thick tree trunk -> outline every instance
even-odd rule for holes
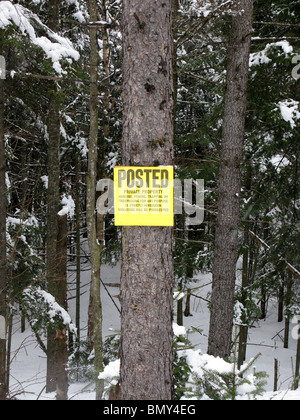
[[[163,227],[125,227],[123,231],[123,256],[122,263],[121,296],[122,311],[121,316],[121,400],[154,400],[171,400],[173,375],[172,368],[173,355],[172,351],[173,261],[173,233],[171,228]],[[172,0],[129,0],[123,3],[123,89],[124,109],[123,132],[123,164],[129,166],[173,165],[173,96],[172,65]]]
[[[249,58],[252,26],[253,0],[234,0],[233,7],[236,12],[232,19],[232,25],[229,43],[227,77],[227,88],[225,98],[225,106],[223,128],[223,137],[220,161],[218,211],[215,245],[215,252],[213,272],[212,299],[209,340],[208,353],[225,359],[230,355],[232,339],[232,332],[236,270],[240,205],[241,179],[241,166],[243,157],[244,134]]]

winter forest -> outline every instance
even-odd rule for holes
[[[300,1],[253,0],[0,0],[0,400],[180,400],[300,400],[300,146]],[[173,167],[182,189],[173,226],[116,226],[110,199],[114,192],[104,180],[113,180],[115,167]],[[204,199],[201,222],[196,221],[200,180]]]

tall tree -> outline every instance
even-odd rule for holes
[[[123,245],[121,287],[121,370],[120,374],[121,400],[172,399],[172,344],[173,334],[172,330],[173,254],[173,233],[170,227],[125,227],[123,231]],[[127,0],[123,5],[123,135],[122,143],[123,164],[127,166],[173,165],[173,91],[172,68],[172,0]]]
[[[7,293],[7,270],[6,266],[7,262],[6,255],[6,186],[5,173],[6,167],[5,150],[4,127],[4,81],[5,75],[0,78],[0,400],[5,400],[6,396],[6,336],[7,314],[7,301],[6,297]],[[0,45],[0,55],[2,51],[2,49]]]
[[[215,245],[211,307],[211,312],[208,353],[223,358],[228,358],[231,352],[236,270],[240,208],[240,197],[242,182],[242,173],[241,168],[243,157],[248,75],[253,13],[253,0],[234,0],[232,9],[233,15],[229,42],[226,86],[222,144],[220,156],[219,184],[218,195],[218,210]]]
[[[89,320],[89,342],[90,350],[94,349],[95,359],[94,363],[96,378],[96,400],[101,399],[103,391],[103,384],[97,378],[103,367],[102,332],[102,310],[100,290],[100,279],[101,257],[103,242],[100,242],[97,237],[96,200],[97,167],[98,153],[98,133],[99,127],[98,108],[98,91],[97,82],[98,78],[99,56],[98,40],[97,38],[98,30],[96,25],[90,25],[90,30],[89,34],[90,40],[90,103],[89,101],[90,119],[89,144],[87,184],[86,220],[87,224],[88,240],[91,258],[91,274]],[[98,7],[97,0],[89,0],[89,13],[91,22],[97,22],[98,18]]]
[[[60,135],[60,100],[56,83],[57,82],[53,82],[51,91],[49,93],[48,133],[49,134],[48,147],[48,180],[47,203],[47,227],[46,250],[47,278],[47,284],[48,292],[55,297],[57,293],[56,281],[57,277],[57,248],[58,228],[57,215],[59,210],[60,198],[60,144],[61,140]],[[49,328],[47,340],[47,392],[52,392],[56,391],[56,384],[57,380],[56,375],[56,365],[55,346],[56,332],[53,328]],[[49,3],[49,20],[48,25],[51,30],[59,32],[59,7],[62,0],[51,0]]]
[[[56,296],[58,304],[67,311],[67,249],[68,233],[67,214],[57,215],[58,224],[57,253],[57,276],[56,285],[57,289]],[[56,368],[56,400],[68,400],[68,375],[67,371],[68,355],[68,342],[66,328],[65,326],[57,329],[56,334],[55,346]]]

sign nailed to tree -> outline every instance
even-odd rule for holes
[[[174,226],[174,167],[117,167],[114,169],[115,199],[115,226]]]

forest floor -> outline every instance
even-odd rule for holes
[[[300,391],[290,391],[293,379],[293,368],[295,364],[296,347],[297,343],[292,336],[293,325],[291,325],[290,349],[283,349],[283,336],[284,322],[277,323],[277,303],[271,301],[268,305],[268,312],[266,320],[260,321],[250,329],[247,353],[247,361],[261,352],[261,355],[255,363],[256,371],[264,371],[269,375],[265,393],[262,399],[267,400],[300,400]],[[20,333],[20,318],[15,315],[14,322],[12,345],[12,359],[10,383],[11,395],[21,400],[55,400],[55,394],[45,394],[46,364],[46,356],[39,347],[29,325],[24,333]],[[199,329],[202,333],[194,332],[187,336],[193,344],[204,353],[207,348],[207,339],[209,324],[209,311],[204,300],[191,296],[191,310],[192,316],[184,318],[184,326],[188,329],[192,327]],[[112,333],[111,329],[120,330],[120,320],[119,313],[115,305],[120,306],[118,298],[119,289],[114,287],[108,287],[110,295],[114,297],[114,304],[106,290],[102,286],[103,321],[103,334],[105,338]],[[85,338],[87,327],[87,312],[89,296],[89,283],[90,273],[86,265],[81,278],[83,284],[81,302],[81,339]],[[69,400],[95,400],[95,394],[88,383],[71,383],[69,389]],[[106,283],[118,283],[120,279],[120,264],[113,267],[105,265],[102,269],[102,280]],[[198,282],[190,286],[208,285],[194,292],[206,300],[210,288],[211,274],[197,274]],[[278,393],[273,393],[274,379],[274,359],[278,360],[279,366]],[[72,318],[75,319],[75,305],[74,292],[70,291],[69,312]],[[70,272],[70,283],[75,282],[75,273]]]

